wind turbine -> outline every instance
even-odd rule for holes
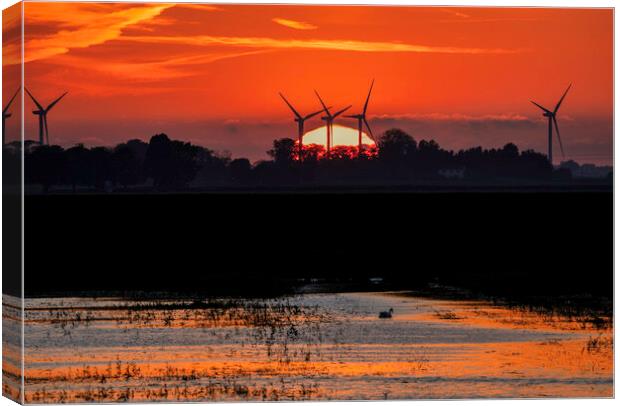
[[[310,114],[305,116],[301,116],[288,100],[284,96],[282,93],[278,93],[291,110],[295,116],[295,120],[298,124],[298,133],[299,155],[299,159],[302,159],[303,146],[304,124],[305,121],[315,116],[323,111],[322,109]]]
[[[12,97],[4,108],[2,114],[2,141],[3,147],[5,144],[5,125],[6,119],[12,116],[12,114],[7,112],[11,105],[14,100],[18,94],[21,88],[22,87],[19,87],[15,94]]]
[[[347,110],[352,106],[350,105],[339,111],[333,114],[330,111],[321,98],[318,92],[315,89],[315,94],[316,94],[327,116],[321,117],[322,120],[326,121],[327,133],[327,154],[329,158],[331,148],[332,139],[333,133],[333,121],[341,114]]]
[[[47,113],[69,92],[66,92],[56,99],[45,108],[37,101],[26,87],[26,91],[37,107],[39,109],[32,112],[39,117],[39,141],[40,145],[44,145],[44,137],[47,144],[49,146],[49,135],[47,121]]]
[[[564,152],[556,117],[556,113],[557,113],[564,99],[572,85],[570,83],[568,87],[555,107],[553,111],[550,110],[533,101],[530,101],[543,111],[543,116],[548,118],[548,158],[549,162],[553,167],[552,146],[552,135],[553,131],[552,124],[556,127],[555,128],[563,158],[564,156]]]
[[[369,132],[369,134],[373,141],[375,141],[372,131],[366,119],[366,113],[369,101],[374,84],[374,80],[373,78],[362,112],[355,115],[347,115],[344,117],[356,119],[358,120],[358,156],[361,156],[363,147],[362,140],[362,134],[363,124],[365,124]]]

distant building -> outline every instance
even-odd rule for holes
[[[610,166],[597,166],[593,164],[585,164],[581,165],[576,162],[571,160],[560,163],[559,167],[570,170],[574,178],[604,178],[608,176],[614,169]]]
[[[447,179],[463,179],[465,175],[465,170],[464,168],[460,168],[458,169],[442,169],[438,171],[439,175]]]

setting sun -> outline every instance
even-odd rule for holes
[[[333,147],[342,146],[350,146],[354,147],[358,146],[358,130],[353,128],[347,127],[340,125],[334,124],[333,129],[334,132],[333,137]],[[303,141],[305,145],[316,144],[326,147],[326,135],[327,129],[325,125],[304,133]],[[365,132],[362,132],[362,144],[372,146],[375,144]]]

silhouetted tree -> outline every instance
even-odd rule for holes
[[[527,150],[520,153],[519,160],[518,159],[519,176],[524,178],[539,179],[546,179],[552,171],[552,167],[548,160],[546,155],[532,150]]]
[[[197,166],[199,167],[196,177],[196,181],[208,184],[221,184],[229,181],[229,177],[228,166],[231,160],[230,156],[227,155],[217,154],[213,151],[209,149],[200,147],[196,157]]]
[[[433,140],[428,141],[423,140],[418,143],[417,151],[410,161],[417,176],[422,176],[427,178],[431,178],[439,176],[439,170],[444,169],[453,169],[454,164],[452,152],[441,149],[438,143]]]
[[[380,138],[378,144],[378,153],[377,158],[380,164],[379,170],[375,177],[380,183],[391,182],[407,182],[414,176],[414,172],[412,171],[414,158],[417,152],[417,143],[410,135],[399,129],[392,129],[385,132]]]
[[[111,160],[112,174],[113,182],[121,185],[125,188],[143,182],[142,171],[142,166],[139,158],[136,154],[135,150],[127,144],[119,144],[113,150]]]
[[[510,159],[513,160],[518,158],[519,156],[519,150],[518,148],[515,144],[511,143],[507,143],[500,152],[502,156],[506,159]]]
[[[217,154],[210,149],[171,139],[165,134],[154,135],[148,143],[134,139],[110,149],[102,147],[87,148],[80,144],[63,151],[62,147],[27,144],[24,152],[26,156],[26,182],[41,184],[46,192],[54,185],[71,185],[74,191],[79,186],[88,186],[103,190],[108,182],[126,187],[143,183],[150,177],[156,189],[165,189],[207,185],[254,184],[276,186],[304,183],[312,184],[369,185],[409,184],[424,180],[436,180],[442,177],[457,178],[463,176],[471,180],[488,181],[501,181],[505,179],[528,179],[568,181],[573,170],[579,170],[585,173],[596,173],[597,168],[591,165],[580,165],[570,161],[562,163],[561,169],[554,172],[545,155],[529,150],[521,152],[515,144],[509,143],[498,149],[477,147],[455,152],[443,149],[435,140],[422,140],[418,143],[408,134],[398,129],[390,129],[381,136],[377,146],[366,150],[360,158],[356,146],[337,146],[332,149],[329,160],[322,145],[305,145],[301,162],[294,141],[288,138],[275,139],[268,154],[273,160],[257,162],[253,167],[248,159],[243,158],[232,160],[229,154]],[[4,147],[4,157],[11,160],[20,147],[20,143]],[[606,168],[598,168],[599,173]]]
[[[106,147],[96,147],[91,149],[90,154],[90,159],[92,167],[92,171],[93,175],[92,180],[92,185],[95,189],[104,190],[107,181],[111,180],[112,176],[111,165],[111,153]]]
[[[261,173],[257,176],[263,184],[280,185],[299,183],[301,181],[299,160],[297,160],[298,150],[294,141],[288,138],[281,138],[273,141],[273,148],[266,152],[273,158],[272,165],[268,167],[263,165],[257,167]],[[294,165],[295,161],[299,164]]]
[[[273,148],[267,152],[272,157],[277,165],[284,166],[290,166],[294,159],[296,146],[295,145],[295,141],[289,138],[281,138],[273,141]]]
[[[548,180],[548,177],[551,173],[551,168],[545,155],[530,150],[519,153],[518,148],[512,143],[506,145],[501,149],[494,149],[484,150],[480,147],[472,148],[460,151],[455,155],[455,161],[466,169],[466,177],[474,179],[479,179],[522,178],[535,178]]]
[[[560,181],[570,181],[572,178],[572,172],[567,168],[558,168],[554,170],[553,171],[553,179]]]
[[[357,147],[347,146],[336,146],[330,151],[331,155],[330,159],[343,160],[349,161],[357,156]]]
[[[172,142],[173,150],[171,171],[173,175],[170,184],[176,186],[185,187],[192,180],[193,180],[199,168],[197,157],[202,152],[202,148],[185,142],[175,140]]]
[[[235,159],[229,164],[229,168],[232,180],[240,184],[246,184],[250,183],[252,175],[252,168],[251,164],[249,160],[245,158]]]
[[[276,171],[276,164],[272,161],[260,161],[255,164],[253,171],[255,175],[256,180],[259,185],[268,185],[273,183],[275,177]]]
[[[145,158],[144,165],[145,173],[153,179],[154,186],[157,188],[164,186],[168,183],[171,178],[171,172],[173,148],[172,143],[166,134],[159,134],[151,137]]]
[[[143,141],[138,139],[133,139],[126,142],[126,146],[133,152],[135,158],[137,159],[141,166],[143,165],[149,145]]]
[[[318,162],[318,160],[324,156],[326,152],[325,148],[321,145],[315,144],[303,145],[303,161],[306,165],[306,163],[314,163]]]
[[[64,154],[64,150],[59,146],[51,145],[53,146],[42,145],[37,147],[28,155],[25,163],[26,179],[31,183],[38,183],[42,185],[44,192],[48,192],[53,185],[57,185],[61,183],[65,174],[66,158]]]
[[[193,179],[200,168],[199,159],[204,151],[201,147],[190,145],[192,144],[179,141],[171,141],[166,134],[158,134],[151,138],[146,154],[144,166],[146,174],[152,178],[156,188],[174,188],[185,187]]]
[[[401,162],[410,158],[415,154],[417,147],[416,141],[408,134],[399,129],[393,129],[386,131],[379,141],[378,146],[378,157],[381,161],[389,163]]]
[[[75,146],[70,148],[65,151],[66,163],[66,179],[72,187],[74,194],[78,185],[85,186],[92,184],[92,178],[93,174],[92,167],[90,149],[85,148],[83,144],[78,144]]]

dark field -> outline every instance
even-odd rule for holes
[[[259,193],[253,194],[217,193],[186,194],[34,195],[25,197],[25,290],[27,296],[63,295],[79,292],[155,292],[255,296],[285,294],[308,278],[367,289],[368,277],[382,277],[381,289],[417,289],[431,282],[462,287],[478,292],[505,297],[580,295],[613,297],[613,193],[600,191],[508,192],[443,193],[431,190],[424,193]]]

